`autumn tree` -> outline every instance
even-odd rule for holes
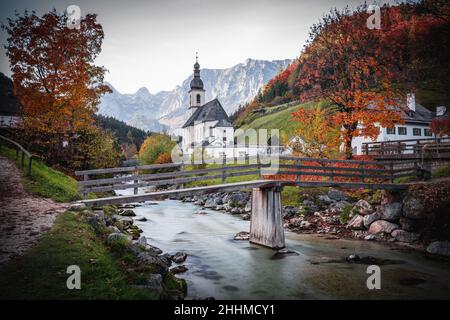
[[[391,127],[396,123],[401,121],[401,114],[400,110],[389,107],[395,104],[395,99],[397,95],[393,82],[395,71],[391,50],[386,50],[390,44],[386,43],[383,38],[383,31],[375,29],[369,29],[366,24],[368,16],[364,7],[360,7],[356,12],[333,10],[311,29],[309,42],[300,58],[300,71],[301,77],[298,84],[302,100],[313,100],[326,99],[332,102],[336,107],[335,119],[342,128],[346,154],[350,159],[352,150],[352,138],[359,136],[376,137],[379,133],[379,126]]]
[[[314,158],[337,158],[339,154],[339,148],[341,139],[340,128],[333,119],[333,114],[331,108],[325,108],[320,105],[312,108],[302,108],[292,113],[292,120],[296,121],[295,135],[289,144],[295,153],[304,156]]]
[[[11,67],[14,87],[14,93],[19,99],[23,107],[24,131],[30,141],[30,146],[50,162],[60,158],[63,154],[70,156],[71,152],[64,151],[62,147],[62,141],[67,138],[71,149],[82,130],[89,130],[93,123],[93,115],[96,111],[101,94],[109,91],[108,87],[103,84],[105,69],[94,64],[95,58],[99,55],[104,35],[101,25],[97,22],[95,14],[88,14],[80,20],[80,28],[68,28],[68,14],[61,14],[54,10],[39,17],[34,12],[30,13],[26,11],[23,15],[17,14],[14,19],[9,19],[2,27],[8,34],[6,48]]]
[[[432,132],[437,136],[450,136],[450,115],[445,115],[447,116],[444,116],[433,119],[431,126]]]
[[[153,134],[146,139],[142,145],[139,154],[139,159],[141,163],[146,164],[154,164],[157,160],[161,161],[168,158],[163,155],[170,155],[173,148],[175,144],[168,135],[157,133],[159,134]]]

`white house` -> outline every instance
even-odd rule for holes
[[[358,155],[363,154],[363,143],[370,142],[384,142],[411,139],[422,139],[434,137],[430,127],[431,122],[435,116],[434,112],[415,102],[415,95],[412,93],[407,95],[407,110],[402,111],[402,117],[404,121],[404,124],[396,124],[394,128],[388,128],[380,127],[380,134],[374,139],[363,137],[356,137],[352,139],[352,147],[353,153]]]

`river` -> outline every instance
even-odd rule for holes
[[[184,265],[190,270],[178,276],[186,279],[188,286],[188,299],[213,297],[217,299],[407,299],[450,298],[450,263],[432,260],[422,253],[387,243],[351,240],[343,240],[324,235],[301,235],[286,231],[286,246],[293,254],[276,254],[276,251],[243,241],[232,240],[238,231],[249,231],[250,222],[229,214],[206,209],[207,214],[194,214],[201,208],[193,204],[172,200],[159,201],[148,202],[134,209],[137,217],[146,217],[148,221],[134,223],[142,229],[149,243],[160,248],[165,252],[174,253],[182,250],[189,255]],[[344,258],[351,254],[355,254],[389,260],[381,266],[381,290],[368,290],[366,283],[368,277],[366,264],[347,263]]]

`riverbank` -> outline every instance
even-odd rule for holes
[[[146,244],[145,238],[136,236],[138,228],[119,214],[116,208],[110,207],[92,210],[78,206],[57,216],[53,227],[49,232],[42,236],[39,242],[22,256],[14,259],[0,269],[0,299],[172,299],[182,299],[187,291],[183,280],[175,278],[169,270],[171,263],[171,257],[163,255],[159,249]],[[67,278],[71,275],[66,273],[67,268],[72,265],[80,266],[81,274],[81,290],[69,290],[66,284]]]

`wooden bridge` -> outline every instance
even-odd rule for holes
[[[395,183],[396,178],[415,174],[417,170],[416,161],[402,161],[400,167],[396,161],[369,161],[304,158],[289,156],[280,156],[269,162],[265,158],[254,157],[223,159],[219,165],[213,160],[197,164],[188,163],[149,165],[77,171],[76,175],[84,179],[78,183],[86,199],[81,201],[89,206],[142,202],[172,195],[203,193],[252,189],[252,208],[250,238],[251,242],[273,248],[281,248],[285,247],[281,210],[281,191],[284,186],[361,188],[398,190],[407,188],[406,184]],[[87,199],[89,193],[103,193],[133,188],[133,195],[100,197],[95,199]],[[139,193],[139,188],[154,188],[155,190]],[[245,181],[238,181],[237,177],[244,177]]]

